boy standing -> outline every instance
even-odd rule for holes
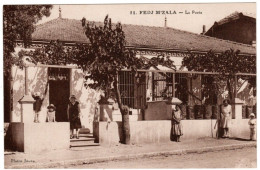
[[[34,105],[33,103],[33,107],[35,114],[34,121],[35,123],[39,123],[39,112],[40,114],[42,104],[44,99],[43,100],[40,96],[40,93],[38,92],[36,92],[34,96],[33,94],[33,98],[35,99]]]

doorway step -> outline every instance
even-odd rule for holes
[[[79,148],[83,147],[85,148],[92,147],[96,147],[100,146],[99,143],[94,143],[94,138],[92,133],[88,133],[90,132],[84,129],[81,129],[79,135],[79,139],[74,138],[70,140],[70,148]]]

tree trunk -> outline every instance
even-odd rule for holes
[[[124,144],[130,144],[130,132],[129,115],[129,108],[127,106],[123,106],[121,99],[120,90],[119,92],[118,85],[118,81],[117,77],[115,77],[114,82],[113,84],[116,97],[117,101],[122,117],[122,141],[120,141]]]
[[[236,85],[237,87],[237,80],[236,76],[232,76],[228,78],[227,81],[227,85],[229,96],[230,101],[233,103],[235,98],[236,98],[237,89]]]
[[[191,120],[194,119],[194,106],[191,106],[187,105],[187,118]]]
[[[228,78],[227,81],[227,85],[229,98],[230,102],[233,102],[233,90],[232,85],[231,78]]]
[[[230,101],[232,108],[232,117],[234,120],[235,116],[235,109],[234,105],[235,101],[236,87],[236,82],[235,82],[236,80],[234,76],[232,76],[228,78],[227,81],[228,92]]]

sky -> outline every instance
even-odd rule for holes
[[[164,26],[165,22],[165,17],[167,17],[167,26],[170,27],[196,33],[201,33],[203,25],[205,25],[207,30],[213,25],[215,21],[218,21],[236,11],[245,13],[256,14],[256,3],[204,3],[182,4],[122,4],[114,5],[116,4],[98,5],[54,5],[51,11],[51,16],[47,18],[43,18],[39,23],[40,24],[59,17],[59,6],[60,6],[62,18],[77,19],[81,20],[84,16],[87,20],[94,21],[100,21],[102,22],[107,14],[112,18],[112,22],[120,22],[123,24],[146,25],[147,26]],[[156,14],[156,11],[161,11],[161,14]],[[171,14],[165,14],[167,10]],[[197,12],[192,14],[192,11]],[[164,15],[162,11],[165,11]],[[132,14],[135,12],[135,15]]]

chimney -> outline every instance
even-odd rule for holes
[[[207,26],[203,25],[203,30],[201,34],[204,35],[206,32],[206,27]]]
[[[165,15],[165,22],[164,27],[167,28],[167,17]]]
[[[61,11],[60,5],[59,7],[59,18],[62,18]]]

